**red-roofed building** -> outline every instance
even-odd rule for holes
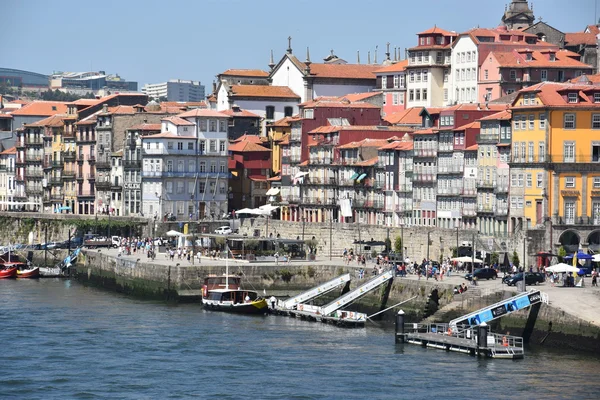
[[[270,186],[268,179],[272,176],[271,169],[272,165],[271,156],[271,150],[252,140],[248,140],[244,137],[234,143],[229,145],[229,171],[231,175],[229,181],[230,192],[229,211],[238,210],[244,208],[257,208],[267,203],[267,192]]]
[[[405,59],[379,69],[375,71],[377,79],[376,89],[381,90],[385,99],[383,103],[383,113],[384,117],[396,112],[402,111],[405,109],[406,97],[406,68],[408,65],[408,59]]]
[[[552,49],[536,50],[528,48],[522,48],[503,52],[497,51],[490,52],[480,68],[482,73],[478,85],[479,97],[476,101],[483,103],[507,95],[524,87],[544,81],[562,82],[586,74],[593,73],[593,67],[579,61],[580,55],[567,50],[560,50],[556,51]]]
[[[18,209],[16,204],[13,204],[15,197],[20,195],[19,194],[15,180],[16,154],[17,154],[16,147],[13,147],[0,152],[0,210],[14,210]],[[24,197],[24,192],[20,196]]]
[[[228,127],[228,136],[229,140],[234,140],[246,134],[253,135],[260,135],[261,120],[261,116],[250,111],[241,109],[240,107],[234,104],[230,109],[221,111],[221,113],[229,116]]]
[[[451,49],[452,44],[458,34],[435,27],[418,34],[417,46],[409,49],[408,54],[408,65],[406,65],[406,82],[407,90],[406,107],[438,107],[449,104],[448,88],[449,84]]]

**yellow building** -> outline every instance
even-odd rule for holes
[[[511,173],[511,216],[518,218],[521,202],[518,198],[521,189],[524,196],[522,214],[525,222],[532,226],[549,228],[548,249],[556,250],[561,245],[569,252],[575,251],[579,246],[596,251],[600,251],[600,229],[597,230],[600,219],[600,85],[593,85],[585,76],[576,83],[556,83],[544,82],[522,90],[513,104],[513,133]],[[517,213],[513,215],[513,202],[516,202]],[[512,183],[516,183],[514,193]]]
[[[291,121],[299,119],[296,117],[285,117],[268,125],[268,130],[267,132],[269,140],[272,144],[272,169],[274,176],[281,173],[282,157],[281,142],[285,139],[285,135],[289,135],[291,132]]]

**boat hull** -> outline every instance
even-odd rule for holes
[[[10,268],[1,270],[0,271],[0,279],[9,279],[16,278],[17,276],[17,268],[15,267]]]
[[[21,270],[17,271],[17,278],[22,279],[36,279],[40,277],[40,272],[39,267],[36,267],[31,269],[25,270]]]
[[[266,299],[260,299],[249,303],[229,304],[225,303],[225,304],[216,302],[209,300],[203,300],[203,305],[205,309],[209,310],[245,314],[266,314],[268,311],[268,305]]]

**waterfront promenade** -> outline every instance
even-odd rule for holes
[[[585,288],[566,288],[552,285],[549,280],[540,285],[532,286],[547,293],[549,297],[551,306],[573,316],[589,322],[600,327],[600,288],[591,286],[591,278],[585,278]],[[341,268],[349,268],[356,271],[355,279],[358,279],[358,271],[361,267],[355,261],[347,265],[339,256],[331,260],[327,257],[317,257],[317,261],[291,261],[290,266],[307,266],[314,265],[337,266]],[[168,265],[174,266],[178,264],[182,266],[193,265],[185,259],[170,261],[163,253],[159,253],[154,260],[148,259],[144,253],[136,253],[128,256],[122,254],[120,258],[130,261],[134,261],[138,259],[145,264]],[[478,286],[482,294],[502,292],[515,293],[517,289],[501,283],[501,274],[498,279],[479,281]],[[196,267],[200,265],[225,267],[225,260],[202,257],[200,264],[197,259],[193,262]],[[440,283],[456,286],[464,282],[468,283],[461,274],[453,274],[449,277],[445,277]],[[245,261],[229,260],[229,265],[237,270],[249,264]],[[118,249],[104,249],[100,251],[113,257],[118,257]],[[402,278],[398,277],[397,281],[405,280],[418,281],[417,275],[409,275]],[[369,276],[375,264],[368,262],[365,268],[365,275]],[[253,266],[267,265],[272,267],[276,262],[252,262]],[[422,277],[421,280],[430,284],[437,282],[433,279],[427,280]],[[280,260],[279,264],[283,270],[287,264]]]

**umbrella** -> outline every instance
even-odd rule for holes
[[[553,265],[547,268],[546,269],[547,272],[566,273],[572,272],[573,273],[577,273],[579,272],[579,268],[563,263],[558,263],[560,264]]]
[[[252,212],[252,209],[246,208],[241,209],[234,212],[237,214],[247,214]]]
[[[271,204],[266,204],[264,205],[259,207],[259,210],[262,210],[266,212],[271,213],[278,208],[280,207],[276,206],[272,206]]]
[[[167,232],[166,235],[171,237],[176,236],[182,236],[183,234],[174,230],[171,230]]]
[[[578,252],[564,257],[564,259],[573,259],[574,257],[578,260],[592,260],[593,258],[593,256],[583,252],[582,250],[578,251]]]
[[[596,254],[592,256],[592,261],[595,262],[600,262],[600,254]]]
[[[503,267],[507,270],[511,267],[510,266],[509,256],[507,252],[504,253]]]
[[[460,257],[452,258],[451,261],[467,263],[473,262],[476,263],[483,263],[483,261],[476,258],[473,259],[473,258],[466,256],[462,256],[464,257]]]

